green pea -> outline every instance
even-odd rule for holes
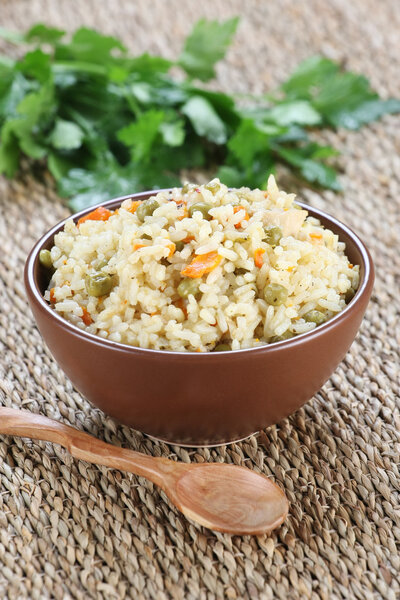
[[[42,249],[39,254],[39,260],[40,264],[44,266],[45,268],[50,269],[53,267],[53,264],[50,251],[46,249]]]
[[[317,326],[320,325],[326,321],[326,319],[325,314],[318,310],[310,310],[310,311],[306,313],[303,317],[307,322],[312,322],[316,324]]]
[[[187,192],[189,191],[191,187],[189,183],[185,183],[182,187],[181,192],[183,194],[189,193]]]
[[[199,293],[199,286],[201,282],[199,279],[195,279],[187,278],[188,279],[183,279],[180,283],[177,288],[178,295],[182,298],[187,298],[190,294],[195,295]]]
[[[283,286],[279,284],[273,283],[269,283],[264,289],[264,298],[267,303],[274,306],[278,306],[283,304],[286,302],[288,295],[288,290]]]
[[[137,209],[135,213],[140,221],[144,223],[145,217],[150,216],[154,213],[155,210],[159,207],[159,203],[154,199],[150,198],[141,202]]]
[[[230,351],[231,349],[229,345],[224,343],[216,345],[212,352],[215,352]]]
[[[353,288],[349,288],[345,294],[345,301],[347,305],[352,299],[355,295],[355,291]]]
[[[276,247],[279,243],[282,237],[282,230],[277,226],[269,226],[264,229],[266,237],[262,240],[267,243],[273,247]]]
[[[287,330],[282,334],[278,336],[273,336],[270,341],[270,343],[273,343],[286,340],[292,338],[294,335],[291,331]]]
[[[213,195],[217,194],[220,188],[220,184],[217,182],[210,182],[209,184],[205,185],[205,189],[209,190]]]
[[[181,252],[183,249],[185,245],[183,241],[179,241],[175,242],[175,247],[177,252]]]
[[[190,217],[193,217],[194,212],[198,211],[202,214],[204,219],[209,220],[213,219],[211,215],[209,215],[209,210],[213,207],[209,204],[204,202],[200,202],[193,204],[189,209],[189,213]]]
[[[87,292],[90,296],[99,297],[107,294],[112,290],[113,284],[111,275],[101,272],[100,272],[87,276],[85,282]]]

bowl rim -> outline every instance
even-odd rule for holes
[[[301,345],[307,339],[320,337],[333,328],[356,309],[356,305],[365,295],[370,293],[374,280],[374,265],[369,251],[357,234],[349,227],[331,215],[321,210],[296,199],[296,204],[310,212],[312,216],[324,219],[346,234],[352,241],[360,253],[362,260],[360,267],[364,267],[364,276],[353,298],[343,310],[326,322],[312,330],[282,341],[251,348],[218,352],[196,352],[148,349],[113,341],[88,332],[71,323],[52,309],[41,293],[35,281],[34,272],[40,251],[52,237],[60,231],[71,217],[75,222],[80,218],[100,206],[106,207],[121,203],[128,199],[144,199],[162,192],[167,193],[176,188],[165,188],[157,190],[150,190],[117,197],[86,208],[61,220],[39,238],[30,251],[26,260],[24,272],[24,281],[26,289],[38,306],[56,320],[62,328],[73,335],[80,337],[94,344],[118,351],[134,354],[148,353],[153,355],[178,358],[182,360],[189,360],[201,357],[203,361],[212,357],[235,356],[247,353],[275,352],[285,348]]]

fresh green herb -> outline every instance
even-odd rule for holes
[[[223,182],[232,186],[265,187],[268,176],[278,163],[283,163],[313,185],[339,190],[340,184],[332,161],[338,152],[333,148],[316,143],[312,137],[314,131],[326,127],[356,129],[387,114],[400,112],[400,100],[379,98],[364,76],[345,71],[335,62],[323,57],[313,57],[303,62],[286,82],[275,93],[259,97],[249,97],[245,107],[235,96],[204,89],[195,79],[205,82],[215,77],[215,64],[224,57],[238,25],[238,18],[223,22],[200,20],[189,35],[177,62],[146,54],[132,58],[119,40],[87,28],[79,28],[69,39],[64,31],[38,23],[24,34],[0,29],[0,36],[14,43],[27,45],[27,51],[19,61],[0,55],[0,172],[11,178],[16,175],[23,155],[46,165],[57,182],[59,194],[67,199],[71,209],[76,211],[114,196],[144,189],[180,185],[179,173],[182,169],[199,168],[215,169]],[[168,73],[173,65],[181,68],[186,76],[178,80]]]
[[[190,76],[205,81],[215,77],[214,64],[223,58],[235,32],[239,21],[239,18],[233,18],[223,23],[213,22],[202,19],[196,24],[192,32],[186,40],[183,51],[179,59],[178,63],[186,72]]]

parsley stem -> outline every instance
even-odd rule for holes
[[[108,71],[106,67],[97,64],[75,61],[58,61],[52,65],[53,72],[60,73],[67,71],[75,71],[106,76]]]

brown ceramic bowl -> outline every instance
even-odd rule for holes
[[[316,393],[333,372],[348,350],[357,333],[371,294],[374,278],[374,268],[369,252],[359,238],[348,227],[321,211],[302,205],[325,225],[339,235],[340,240],[346,243],[346,251],[350,261],[360,267],[360,284],[356,295],[345,309],[331,320],[312,331],[285,341],[257,348],[217,353],[188,353],[142,349],[106,340],[81,330],[59,316],[42,297],[48,283],[48,275],[38,261],[39,250],[52,247],[54,235],[64,227],[65,221],[60,222],[37,242],[26,261],[25,284],[32,310],[40,331],[54,357],[77,388],[95,405],[121,422],[152,436],[174,443],[188,445],[212,445],[242,438],[279,421],[299,408]],[[116,209],[125,198],[146,199],[155,192],[146,192],[102,203],[110,209]],[[74,216],[75,221],[94,208],[92,207]]]

